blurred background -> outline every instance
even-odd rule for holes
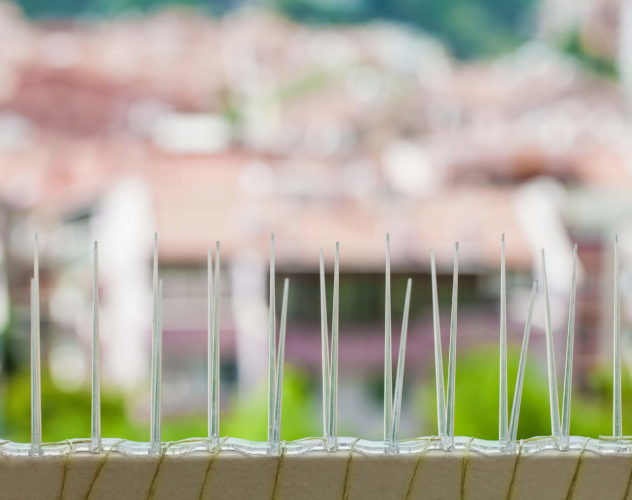
[[[43,383],[43,438],[49,440],[90,436],[91,248],[95,238],[100,241],[101,346],[104,436],[148,441],[152,247],[154,230],[159,234],[160,272],[164,280],[163,439],[206,436],[206,250],[221,239],[221,434],[253,439],[266,437],[267,269],[269,234],[275,232],[278,282],[290,277],[282,439],[321,435],[318,251],[325,248],[331,301],[334,243],[341,241],[339,434],[381,439],[382,425],[384,237],[391,232],[394,346],[397,351],[406,277],[413,277],[402,427],[402,437],[436,434],[429,255],[434,247],[438,264],[444,349],[447,353],[453,246],[461,242],[455,433],[491,439],[497,435],[500,240],[506,233],[511,395],[532,279],[540,277],[540,247],[546,250],[558,373],[563,369],[573,242],[579,243],[579,273],[571,434],[610,435],[614,233],[620,235],[622,328],[624,353],[624,433],[632,416],[632,144],[632,3],[628,0],[447,0],[440,2],[405,0],[271,0],[264,2],[229,0],[24,0],[0,3],[0,436],[14,440],[29,441],[29,292],[35,231],[40,233]],[[544,311],[541,296],[536,305],[518,437],[550,434],[545,368]]]

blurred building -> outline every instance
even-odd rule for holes
[[[411,356],[426,357],[431,345],[429,309],[429,249],[437,253],[442,299],[449,296],[453,243],[459,240],[461,274],[460,347],[497,338],[500,235],[506,233],[510,286],[510,321],[516,342],[525,316],[531,279],[539,276],[540,248],[545,248],[560,359],[563,349],[573,241],[580,243],[581,279],[577,327],[577,363],[589,369],[608,354],[611,322],[611,254],[613,233],[621,234],[626,314],[632,312],[631,220],[630,125],[624,93],[615,82],[586,73],[576,61],[537,41],[494,61],[455,64],[436,41],[394,25],[377,23],[355,27],[307,28],[261,12],[243,10],[218,21],[170,11],[146,18],[29,24],[11,7],[0,3],[0,197],[4,219],[3,246],[6,281],[13,314],[15,356],[24,356],[26,322],[33,233],[39,230],[43,255],[43,309],[47,351],[52,373],[68,382],[87,380],[90,333],[91,240],[100,241],[103,352],[104,374],[110,383],[132,389],[146,381],[149,361],[152,234],[158,231],[161,273],[165,281],[164,322],[168,404],[180,411],[204,394],[206,302],[206,251],[217,239],[222,241],[222,349],[226,375],[245,395],[264,380],[267,344],[267,258],[270,232],[276,233],[277,274],[291,276],[289,359],[314,372],[320,367],[317,264],[319,247],[325,249],[330,270],[335,241],[341,241],[342,354],[346,370],[375,371],[382,363],[384,235],[390,231],[394,276],[394,317],[400,312],[405,276],[414,276],[414,313],[409,338]]]

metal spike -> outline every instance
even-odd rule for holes
[[[522,392],[528,347],[532,320],[534,306],[538,283],[536,279],[532,285],[530,303],[523,336],[523,340],[521,348],[519,365],[517,374],[511,414],[511,419],[509,428],[510,444],[512,449],[516,442]]]
[[[207,416],[208,436],[212,443],[215,432],[213,424],[213,412],[214,408],[213,389],[213,379],[215,375],[215,368],[214,364],[215,356],[213,349],[214,344],[213,339],[213,327],[215,323],[213,319],[214,313],[213,306],[214,302],[213,297],[213,255],[209,247],[206,256],[206,273],[207,277],[206,286],[206,292],[207,302],[206,307],[207,313],[206,336],[207,361],[206,372],[206,381],[208,393],[207,396]]]
[[[330,397],[329,380],[330,380],[328,334],[326,296],[325,271],[324,266],[324,254],[322,248],[320,251],[320,301],[321,323],[321,344],[322,366],[322,388],[323,434],[328,442],[330,440],[329,431],[329,401]]]
[[[391,338],[391,294],[390,271],[390,237],[387,233],[386,238],[385,281],[385,336],[384,359],[384,439],[385,443],[389,443],[391,432],[392,402],[392,369]]]
[[[455,400],[455,376],[456,354],[457,306],[458,308],[458,253],[459,245],[457,241],[455,248],[453,278],[452,305],[451,315],[448,371],[447,394],[446,423],[447,447],[451,449],[454,443],[454,422]]]
[[[276,360],[276,379],[275,402],[274,424],[272,445],[274,450],[278,452],[280,448],[280,435],[283,383],[284,356],[287,320],[287,307],[288,297],[289,279],[285,277],[283,291],[281,318],[278,348],[278,352]]]
[[[619,267],[618,244],[618,237],[616,234],[614,245],[614,290],[613,333],[613,436],[619,438],[623,435],[622,428],[622,407],[621,384],[621,349],[620,342],[621,336],[620,332],[619,285]]]
[[[92,378],[91,433],[91,448],[93,452],[97,452],[101,451],[101,416],[100,393],[99,345],[99,304],[98,281],[98,242],[95,240],[93,252],[93,324],[92,347]]]
[[[274,234],[271,234],[270,245],[269,293],[269,348],[268,371],[268,440],[271,444],[274,439],[274,416],[276,385],[275,384],[276,362],[276,333],[275,290],[274,244]]]
[[[577,257],[577,244],[574,245],[573,261],[568,322],[566,358],[565,365],[565,374],[563,394],[561,429],[561,449],[568,449],[569,444],[572,381],[573,356],[574,338],[575,309],[576,297],[576,279]]]
[[[338,390],[338,357],[339,335],[339,242],[336,242],[335,260],[334,267],[334,283],[333,296],[332,319],[331,359],[329,364],[330,376],[328,387],[330,392],[328,406],[329,412],[329,439],[327,444],[329,450],[334,450],[337,445],[337,412]]]
[[[398,358],[393,406],[392,431],[390,443],[390,451],[397,450],[399,439],[399,429],[402,401],[403,384],[405,361],[407,336],[409,315],[412,280],[408,278],[407,283],[402,325]]]
[[[214,406],[212,415],[213,419],[213,435],[217,444],[219,443],[220,429],[220,391],[221,387],[220,378],[220,295],[221,277],[220,273],[221,269],[220,262],[220,241],[216,242],[214,289],[214,304],[213,309],[214,313],[213,334],[214,374],[213,379],[214,385],[212,390]]]
[[[552,436],[558,439],[560,438],[560,427],[559,408],[557,386],[557,380],[555,366],[555,355],[552,329],[551,324],[550,304],[547,280],[545,254],[544,249],[541,250],[542,268],[542,280],[545,299],[545,321],[547,361],[547,369],[549,388],[551,428]]]
[[[151,375],[151,446],[152,452],[157,453],[161,450],[161,375],[162,351],[161,312],[162,292],[162,281],[158,277],[158,262],[157,233],[154,240],[153,284],[153,309],[152,332],[152,352]]]
[[[501,256],[500,304],[500,346],[499,399],[499,440],[502,442],[507,442],[508,436],[508,423],[507,419],[508,415],[507,372],[507,323],[506,302],[507,298],[506,279],[505,244],[505,234],[502,235]]]
[[[31,278],[31,343],[30,347],[31,355],[31,447],[30,451],[32,455],[41,455],[42,436],[41,425],[41,371],[40,342],[38,300],[38,290],[35,278]],[[36,266],[38,265],[36,256]]]
[[[213,263],[212,254],[210,248],[208,250],[207,261],[208,275],[207,290],[208,304],[207,347],[208,351],[207,362],[208,406],[208,436],[213,447],[217,445],[219,440],[219,406],[220,400],[219,393],[220,389],[219,370],[220,357],[219,354],[219,303],[220,271],[220,243],[216,241],[215,258],[215,272],[213,276]]]
[[[431,249],[431,270],[432,292],[433,316],[434,350],[435,372],[436,399],[437,403],[437,412],[438,434],[443,441],[446,435],[445,428],[446,421],[445,410],[445,401],[444,378],[441,341],[439,308],[438,301],[437,282],[435,258],[434,251]]]

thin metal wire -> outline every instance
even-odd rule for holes
[[[276,387],[275,383],[276,365],[276,333],[275,290],[274,244],[274,234],[271,234],[270,245],[269,293],[269,330],[268,334],[269,340],[268,375],[268,441],[272,444],[274,437],[274,415]]]
[[[501,269],[500,292],[500,338],[499,399],[499,440],[503,442],[507,442],[508,436],[508,401],[507,378],[507,319],[506,302],[507,298],[506,277],[505,246],[505,236],[503,233],[501,247]]]
[[[219,444],[220,430],[220,389],[221,387],[220,378],[220,298],[221,269],[220,262],[220,242],[216,241],[215,262],[213,305],[213,373],[211,389],[212,406],[211,419],[212,435],[213,445]]]
[[[31,381],[31,455],[40,455],[42,442],[41,433],[41,387],[40,364],[40,348],[39,335],[37,329],[37,312],[36,308],[37,302],[36,291],[36,287],[33,277],[31,280]]]
[[[321,324],[321,344],[322,366],[322,394],[323,428],[323,434],[327,441],[331,439],[329,432],[329,402],[330,396],[329,379],[330,381],[328,335],[327,316],[326,291],[324,261],[324,253],[322,249],[320,251],[320,302]]]
[[[399,440],[399,431],[402,401],[403,384],[408,326],[412,280],[408,278],[407,283],[402,325],[398,358],[393,406],[392,430],[390,443],[391,451],[396,451]]]
[[[329,364],[330,376],[328,387],[330,392],[328,406],[329,414],[328,449],[333,450],[337,447],[337,413],[338,391],[338,357],[339,335],[339,242],[336,242],[335,260],[334,267],[334,283],[333,296],[332,319],[331,359]]]
[[[384,437],[385,444],[389,443],[391,434],[392,400],[392,365],[391,342],[391,294],[390,271],[390,237],[387,233],[386,240],[385,277],[385,326],[384,367]]]
[[[151,395],[151,434],[150,438],[152,451],[155,453],[159,452],[161,448],[161,374],[161,346],[162,342],[161,335],[161,295],[162,283],[159,279],[158,274],[158,262],[157,233],[154,240],[153,284],[153,308],[152,331]]]
[[[206,294],[207,302],[206,307],[207,313],[206,336],[207,361],[206,372],[207,400],[207,414],[208,436],[212,442],[215,432],[213,425],[213,407],[214,403],[213,394],[213,379],[215,375],[215,370],[214,363],[215,357],[214,350],[213,327],[215,323],[213,319],[214,312],[213,307],[214,302],[213,297],[213,255],[209,247],[206,257],[206,271],[207,275],[206,290]]]
[[[452,303],[451,315],[448,371],[447,394],[446,425],[447,447],[451,449],[454,443],[455,386],[456,345],[457,318],[458,298],[458,253],[459,245],[457,241],[455,245],[453,280]]]
[[[40,343],[41,334],[40,329],[40,309],[39,286],[39,247],[38,236],[36,232],[34,244],[34,272],[31,281],[31,454],[37,455],[41,454],[42,437],[41,416],[41,366]]]
[[[528,347],[532,320],[534,305],[538,284],[537,280],[532,284],[530,303],[523,336],[523,340],[521,348],[519,365],[517,374],[510,421],[509,432],[511,446],[515,445],[517,434],[522,392]]]
[[[576,299],[576,281],[577,259],[577,243],[574,246],[572,274],[568,320],[567,343],[565,366],[565,373],[562,408],[561,433],[560,447],[567,450],[569,445],[570,429],[571,399],[572,387],[573,350],[574,344],[575,307]]]
[[[621,338],[620,327],[620,319],[619,278],[618,235],[615,235],[614,250],[614,285],[613,338],[613,436],[619,438],[623,435],[622,426],[622,406],[621,383],[621,351],[620,342]]]
[[[91,431],[91,445],[93,453],[101,451],[101,413],[100,390],[99,344],[99,302],[98,279],[98,242],[95,240],[93,252],[93,321],[92,344],[92,370]]]
[[[284,360],[285,340],[286,336],[287,314],[288,291],[289,285],[289,279],[285,278],[284,280],[281,317],[277,357],[276,360],[276,377],[275,406],[273,436],[272,442],[274,450],[278,452],[280,448],[280,436],[283,382]]]
[[[555,364],[554,345],[551,322],[550,304],[546,271],[546,265],[544,248],[541,252],[542,276],[542,280],[545,299],[545,323],[546,341],[547,363],[547,369],[549,389],[551,428],[552,436],[558,439],[560,438],[560,426],[559,407]]]
[[[437,284],[436,268],[434,251],[431,249],[431,271],[432,293],[433,317],[434,349],[435,373],[435,381],[437,409],[438,436],[444,441],[446,436],[445,427],[446,421],[445,404],[444,374],[443,369],[440,324]]]
[[[219,366],[220,362],[219,351],[219,319],[220,313],[219,309],[220,281],[220,242],[216,241],[214,270],[213,274],[213,261],[211,249],[208,249],[207,260],[207,307],[208,311],[207,324],[207,384],[208,392],[207,396],[208,428],[208,436],[212,446],[216,446],[219,441],[219,417],[220,389]]]

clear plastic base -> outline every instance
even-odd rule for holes
[[[601,437],[597,439],[574,436],[570,437],[568,449],[564,450],[560,448],[558,440],[549,436],[542,436],[519,441],[513,445],[498,441],[493,441],[464,437],[455,437],[451,447],[438,437],[421,437],[400,441],[392,452],[388,447],[388,443],[348,437],[337,438],[337,445],[334,450],[328,449],[325,438],[306,438],[294,441],[281,442],[278,446],[267,442],[252,441],[236,438],[221,438],[217,441],[206,438],[191,438],[183,440],[163,443],[158,454],[181,455],[198,452],[217,453],[223,451],[233,451],[248,455],[299,455],[312,452],[352,451],[358,453],[374,455],[401,454],[416,454],[434,451],[477,453],[488,455],[530,454],[546,450],[561,451],[583,450],[601,454],[632,455],[632,437]],[[52,456],[65,455],[69,453],[106,453],[113,452],[134,456],[155,456],[157,453],[149,442],[139,442],[110,438],[102,439],[100,451],[93,450],[91,439],[73,439],[60,442],[42,444],[40,452],[34,453],[30,443],[0,442],[0,454],[7,456],[27,456],[31,455]]]

